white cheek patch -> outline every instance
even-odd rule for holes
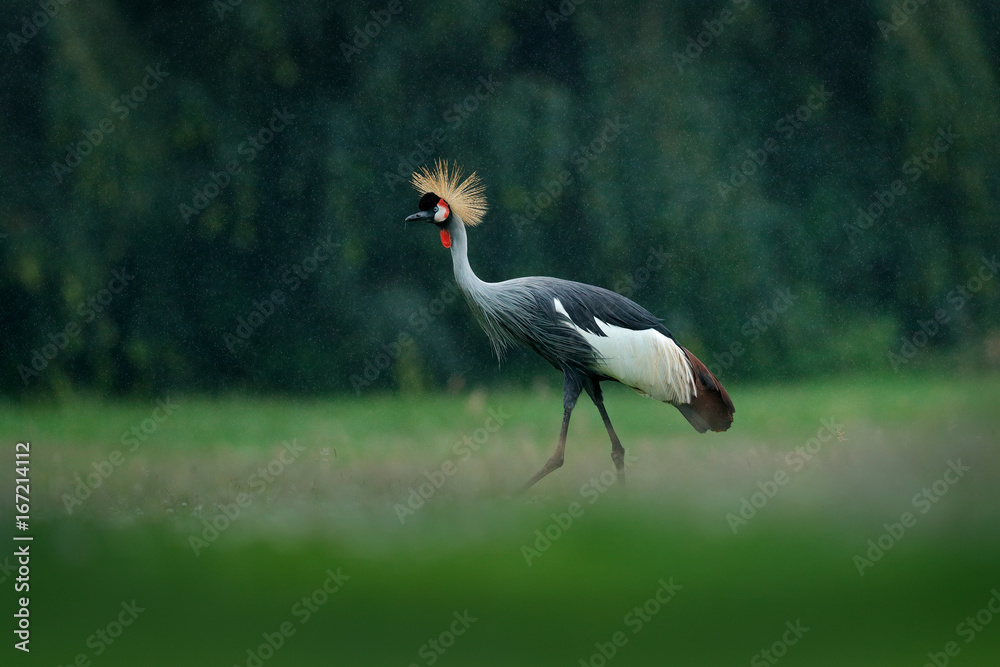
[[[450,213],[448,206],[443,201],[438,204],[438,210],[433,219],[437,222],[444,222],[449,217]]]

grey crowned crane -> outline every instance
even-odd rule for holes
[[[455,277],[474,314],[488,336],[499,359],[514,344],[528,346],[564,374],[563,419],[556,452],[523,488],[528,488],[563,464],[566,439],[571,413],[582,390],[587,392],[599,411],[613,446],[611,456],[620,479],[624,481],[624,449],[605,410],[600,382],[616,380],[643,395],[675,406],[698,432],[727,430],[733,422],[734,406],[722,384],[691,352],[680,346],[659,319],[629,299],[607,289],[549,277],[525,277],[494,283],[480,281],[469,264],[467,228],[479,224],[486,210],[484,187],[475,172],[462,182],[460,169],[438,160],[433,170],[423,168],[412,175],[412,184],[421,194],[417,212],[405,221],[424,221],[438,227],[442,245],[451,252]]]

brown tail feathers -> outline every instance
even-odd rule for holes
[[[682,348],[692,367],[697,396],[687,404],[676,406],[700,434],[710,430],[718,432],[725,431],[731,427],[735,410],[732,400],[723,386],[699,359],[686,349]]]

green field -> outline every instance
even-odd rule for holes
[[[12,461],[15,441],[31,441],[31,586],[32,652],[28,658],[6,646],[4,664],[93,665],[770,665],[922,665],[934,659],[963,667],[1000,664],[1000,621],[987,605],[1000,606],[1000,494],[1000,377],[951,379],[893,377],[732,389],[737,419],[730,433],[699,436],[673,408],[608,387],[607,406],[632,461],[624,489],[611,473],[610,446],[595,408],[581,400],[570,427],[566,465],[523,496],[515,491],[550,455],[559,427],[561,399],[557,391],[313,400],[206,399],[170,395],[168,416],[154,403],[75,400],[59,406],[5,406],[0,421],[5,461]],[[14,492],[10,473],[0,483],[5,515]],[[4,571],[5,601],[14,575]],[[871,552],[870,539],[887,548]]]

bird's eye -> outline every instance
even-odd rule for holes
[[[434,208],[434,213],[437,213],[439,209],[438,205],[437,207],[436,205]]]

